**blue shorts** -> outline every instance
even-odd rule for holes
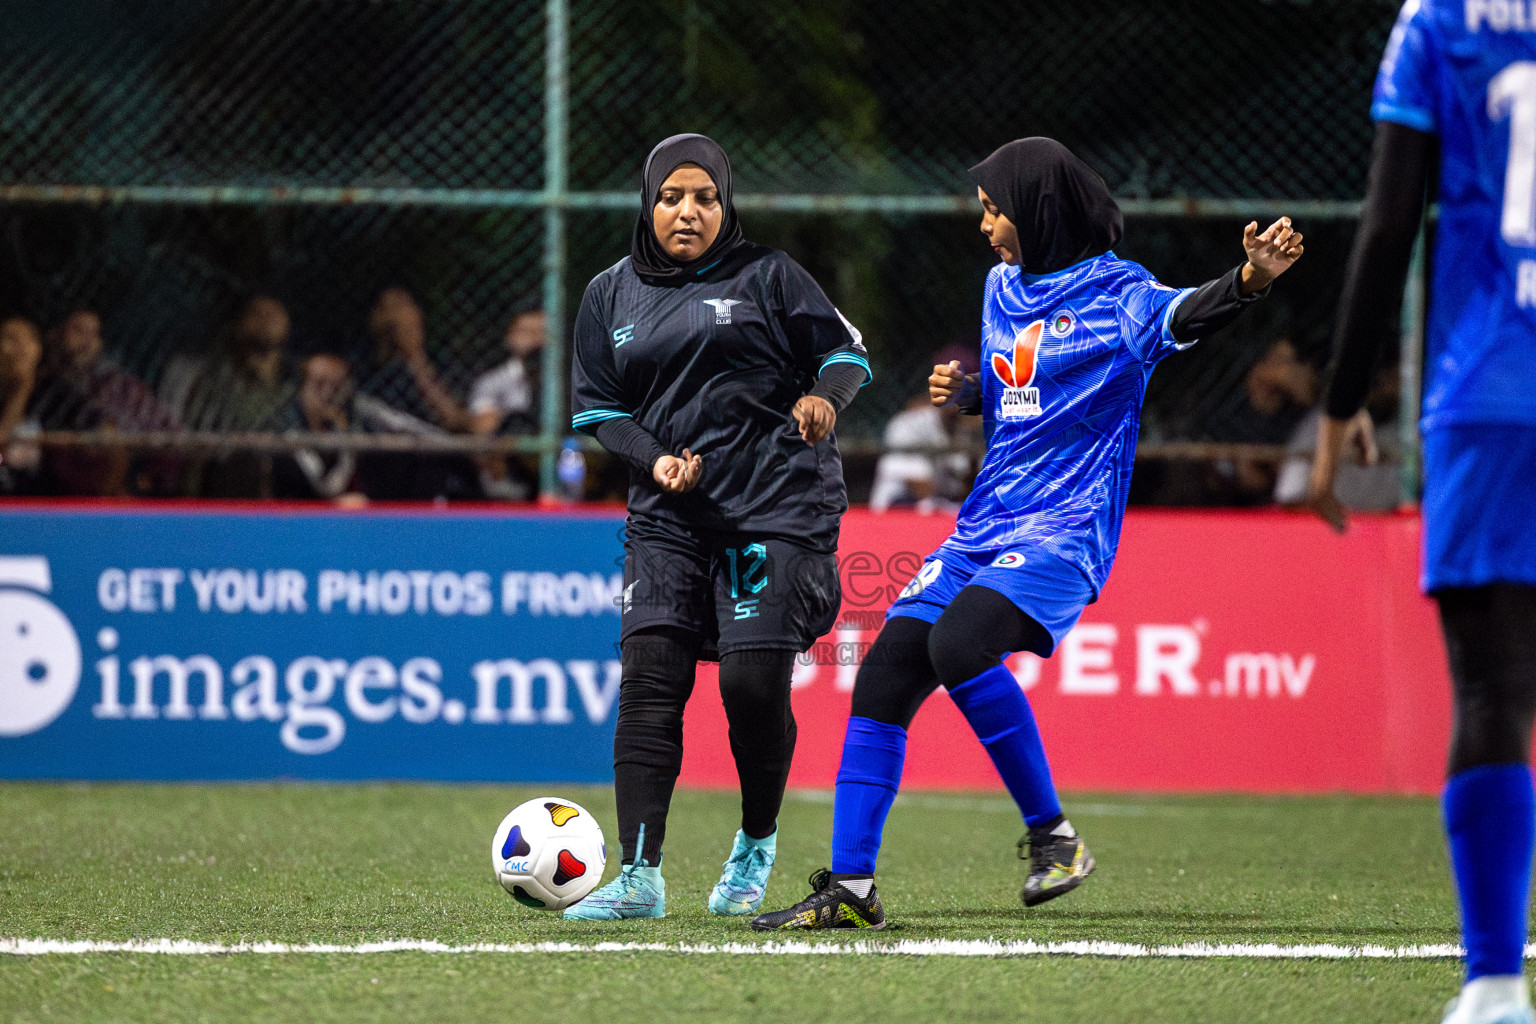
[[[1423,556],[1422,587],[1427,593],[1449,587],[1470,587],[1498,583],[1536,584],[1536,427],[1496,425],[1441,426],[1424,437]]]
[[[934,623],[964,587],[971,585],[982,586],[1004,595],[1051,635],[1051,650],[1032,652],[1047,658],[1076,623],[1086,606],[1096,598],[1090,583],[1075,566],[1037,547],[1012,547],[990,552],[964,552],[943,544],[933,552],[887,612],[887,617],[908,616]]]

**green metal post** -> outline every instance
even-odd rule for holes
[[[546,0],[545,175],[544,209],[545,237],[543,260],[543,306],[546,318],[546,343],[543,362],[541,433],[546,446],[540,461],[541,494],[551,496],[558,490],[557,455],[559,440],[569,431],[565,386],[567,357],[564,278],[567,258],[568,144],[568,38],[569,16],[567,0]]]
[[[1426,312],[1425,248],[1426,244],[1425,228],[1422,224],[1413,249],[1406,280],[1401,316],[1399,430],[1401,457],[1401,488],[1405,500],[1416,502],[1421,494],[1421,440],[1418,424],[1421,408],[1421,383],[1425,344]]]

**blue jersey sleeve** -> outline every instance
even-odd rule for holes
[[[1407,0],[1401,10],[1385,50],[1374,88],[1371,115],[1373,120],[1394,122],[1425,133],[1435,133],[1437,129],[1437,91],[1439,58],[1430,5],[1422,0]]]
[[[1172,332],[1172,318],[1178,306],[1195,289],[1176,289],[1165,286],[1148,277],[1131,281],[1121,292],[1116,307],[1121,329],[1128,348],[1143,362],[1154,363],[1175,351],[1189,347],[1194,342],[1178,342]]]

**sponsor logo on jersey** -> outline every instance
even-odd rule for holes
[[[636,325],[632,324],[613,330],[614,348],[621,347],[633,339]]]
[[[1025,564],[1025,557],[1023,553],[1014,551],[1005,553],[999,556],[991,563],[991,567],[1006,568],[1013,568],[1021,566]]]
[[[701,300],[714,309],[716,325],[728,325],[732,323],[732,307],[741,303],[742,300],[728,299],[716,299],[712,300]]]
[[[1040,390],[1033,385],[1037,367],[1037,353],[1046,322],[1041,320],[1028,325],[1015,336],[1012,359],[1001,353],[993,353],[991,360],[992,369],[1003,386],[998,416],[1004,419],[1022,420],[1040,416],[1043,412],[1040,402]]]

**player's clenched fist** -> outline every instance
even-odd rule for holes
[[[663,491],[671,493],[684,493],[696,486],[701,476],[702,466],[700,457],[685,448],[681,457],[664,455],[657,459],[652,470],[654,480]]]
[[[836,411],[832,404],[819,396],[805,395],[798,400],[792,411],[792,415],[798,425],[801,436],[806,443],[812,445],[817,444],[831,432],[836,423]]]
[[[935,365],[929,380],[930,401],[935,406],[944,406],[958,399],[966,379],[961,371],[959,361],[952,361],[947,365]]]

